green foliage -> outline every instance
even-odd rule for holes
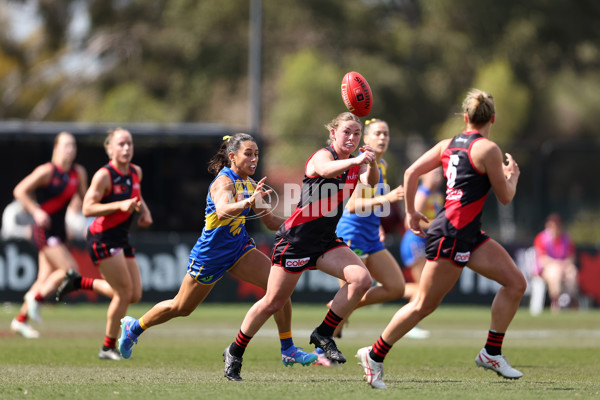
[[[327,135],[322,125],[344,109],[340,96],[340,79],[346,71],[357,70],[368,79],[374,94],[372,116],[388,120],[393,138],[387,158],[397,166],[414,155],[403,154],[410,137],[420,137],[424,144],[457,133],[465,126],[460,115],[460,103],[471,86],[489,91],[496,98],[497,122],[491,133],[502,147],[526,146],[530,163],[521,163],[523,176],[536,168],[533,157],[549,139],[592,140],[597,143],[600,138],[600,29],[600,3],[595,0],[530,0],[458,0],[356,1],[334,0],[262,0],[262,125],[269,162],[275,165],[302,165],[308,154],[326,142]],[[23,42],[15,41],[8,29],[9,16],[0,15],[0,118],[37,120],[198,122],[216,121],[246,130],[249,124],[248,67],[250,14],[249,1],[140,0],[120,1],[91,0],[84,3],[89,7],[90,31],[82,38],[68,36],[75,0],[35,2],[42,26]],[[84,53],[93,59],[92,68],[80,65],[81,73],[65,68],[65,56]],[[569,178],[588,188],[585,197],[595,198],[590,172]],[[540,188],[530,174],[529,186]],[[517,213],[531,206],[515,206]],[[13,6],[24,2],[7,2]]]
[[[122,85],[108,92],[100,107],[93,106],[88,108],[85,113],[83,119],[102,122],[125,122],[134,120],[141,121],[168,122],[172,117],[167,106],[146,94],[143,87],[134,83]]]
[[[597,70],[579,73],[571,69],[566,69],[557,75],[552,84],[547,90],[549,102],[548,107],[549,125],[554,128],[550,130],[551,136],[558,136],[575,137],[579,135],[591,136],[595,134],[600,123],[600,74]]]
[[[345,109],[338,92],[333,92],[329,88],[333,86],[339,87],[344,73],[333,64],[328,64],[323,56],[311,50],[307,49],[288,57],[282,62],[281,75],[276,87],[276,95],[277,99],[271,111],[271,124],[275,137],[279,140],[278,144],[285,143],[289,144],[280,151],[270,153],[270,162],[277,164],[296,165],[303,162],[311,153],[327,142],[328,133],[324,125]]]
[[[503,144],[510,143],[516,140],[521,132],[529,113],[529,91],[522,85],[517,82],[509,64],[503,60],[498,60],[480,68],[479,72],[475,78],[472,86],[485,91],[493,95],[496,108],[496,122],[492,131],[493,138],[502,148]],[[452,116],[443,126],[438,135],[440,139],[454,136],[464,128],[464,121],[462,115],[462,109],[457,108],[456,115]],[[462,104],[462,99],[456,103]]]

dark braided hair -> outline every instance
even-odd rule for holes
[[[208,164],[208,171],[212,174],[216,176],[224,166],[230,167],[230,160],[228,154],[231,153],[237,153],[242,143],[248,141],[257,142],[251,135],[244,133],[237,133],[232,136],[223,136],[223,142],[220,147],[218,152],[211,158]]]

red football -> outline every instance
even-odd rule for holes
[[[372,106],[372,93],[369,85],[365,78],[358,72],[353,71],[345,74],[342,80],[341,89],[342,98],[349,111],[360,117],[365,117],[370,113]]]

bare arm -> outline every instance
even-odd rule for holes
[[[424,238],[425,234],[421,225],[421,221],[428,223],[430,222],[421,212],[416,209],[415,200],[418,185],[419,177],[428,172],[441,165],[441,155],[443,151],[448,145],[450,139],[446,139],[437,144],[418,159],[405,171],[404,178],[405,202],[405,209],[408,228],[414,233]]]
[[[86,169],[82,166],[78,164],[74,164],[74,168],[75,168],[78,174],[78,193],[81,199],[83,199],[88,188],[88,175]]]
[[[254,194],[253,192],[254,199],[252,196],[248,199],[256,214],[264,225],[269,229],[274,231],[278,229],[285,220],[285,218],[275,215],[273,212],[270,204],[264,201],[264,197],[272,192],[272,190],[264,191],[264,183],[267,177],[263,177],[258,183],[249,178],[254,187]]]
[[[323,149],[314,154],[307,164],[306,171],[307,176],[313,176],[317,175],[327,179],[336,177],[343,173],[352,167],[358,165],[373,164],[376,171],[371,171],[372,168],[361,168],[360,174],[362,181],[364,173],[367,173],[368,180],[367,184],[376,185],[379,179],[379,175],[374,153],[370,147],[366,146],[360,149],[364,152],[357,157],[351,157],[347,159],[341,159],[335,160],[329,151]],[[375,180],[371,178],[376,177]]]
[[[307,176],[313,176],[317,175],[326,178],[333,178],[341,174],[352,167],[361,164],[361,160],[357,157],[340,160],[335,160],[330,152],[323,149],[314,154],[307,164],[306,171]]]
[[[36,224],[44,228],[50,228],[50,217],[45,211],[41,209],[34,197],[34,193],[35,189],[49,185],[52,175],[53,169],[51,163],[47,163],[37,167],[33,171],[17,184],[13,191],[14,196],[32,216]]]
[[[111,184],[110,175],[106,169],[102,168],[93,175],[90,186],[85,195],[83,200],[82,211],[85,217],[93,217],[109,215],[117,211],[130,212],[139,211],[142,203],[140,199],[134,198],[107,203],[100,203],[103,197],[108,194],[111,188]]]
[[[371,197],[366,197],[365,194],[366,187],[360,183],[357,188],[346,205],[350,213],[354,213],[358,210],[372,209],[376,206],[381,206],[385,204],[398,202],[404,199],[404,190],[402,185],[401,185],[387,193],[379,196]]]
[[[137,171],[140,183],[140,196],[139,198],[140,202],[139,209],[140,215],[137,222],[138,226],[145,227],[150,227],[153,223],[153,219],[150,211],[148,206],[143,198],[141,191],[141,183],[143,176],[141,167],[134,165],[134,167]]]
[[[495,194],[499,201],[505,205],[512,201],[516,193],[517,184],[520,173],[518,165],[510,154],[505,154],[507,161],[506,165],[503,161],[501,150],[494,142],[487,140],[482,140],[474,143],[471,155],[475,164],[481,171],[487,174]]]
[[[256,185],[254,189],[254,193],[248,198],[243,199],[239,201],[234,201],[233,197],[235,192],[231,179],[222,174],[211,186],[211,197],[215,205],[217,217],[220,220],[228,219],[238,215],[245,209],[249,207],[254,207],[258,201],[260,207],[266,207],[266,203],[262,202],[262,198],[272,192],[272,190],[263,190],[266,177],[263,177]]]

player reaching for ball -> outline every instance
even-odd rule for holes
[[[333,332],[344,316],[353,310],[371,285],[371,276],[362,262],[335,233],[336,226],[342,214],[345,203],[354,190],[358,182],[374,186],[379,182],[379,174],[375,153],[371,147],[366,145],[361,149],[362,153],[356,157],[350,156],[358,147],[361,136],[362,125],[358,117],[348,112],[339,115],[326,125],[329,135],[329,145],[315,152],[306,162],[301,197],[297,207],[290,217],[283,223],[276,234],[272,256],[272,262],[265,296],[253,305],[246,315],[235,340],[224,350],[225,375],[229,380],[241,381],[242,356],[252,338],[273,313],[286,306],[303,271],[310,269],[317,269],[345,281],[345,285],[338,291],[324,320],[311,334],[310,343],[323,350],[329,360],[341,363],[346,361],[344,355],[339,351],[333,338]]]
[[[451,139],[442,140],[422,156],[405,171],[404,179],[406,216],[409,228],[417,235],[425,236],[420,221],[430,222],[426,217],[415,209],[415,197],[419,177],[442,165],[447,182],[445,204],[427,230],[426,239],[426,261],[421,278],[419,292],[416,298],[397,311],[377,341],[371,346],[358,349],[357,356],[366,376],[367,382],[374,388],[386,389],[383,379],[383,362],[391,347],[424,318],[435,310],[458,279],[464,266],[468,265],[472,270],[502,285],[497,293],[491,306],[491,322],[486,344],[474,360],[478,366],[488,369],[507,379],[519,379],[523,374],[512,367],[501,352],[504,336],[518,308],[526,287],[526,281],[510,256],[502,246],[481,231],[481,217],[483,205],[491,187],[501,204],[508,204],[514,197],[520,170],[510,153],[505,155],[508,163],[504,163],[500,148],[489,139],[491,126],[495,121],[495,108],[492,96],[478,89],[472,89],[467,95],[463,103],[464,119],[467,125],[465,131]]]
[[[266,289],[270,266],[269,259],[261,252],[256,250],[254,243],[246,231],[245,221],[252,208],[268,229],[276,230],[284,220],[270,212],[269,205],[261,200],[272,191],[264,189],[265,177],[257,183],[248,177],[255,173],[259,157],[259,149],[253,137],[242,132],[230,137],[226,135],[220,151],[210,160],[208,170],[217,176],[210,185],[207,199],[205,227],[191,252],[186,274],[175,298],[160,302],[138,319],[128,316],[121,320],[121,335],[119,339],[119,349],[123,358],[130,358],[133,346],[144,331],[150,327],[164,323],[174,318],[191,314],[206,297],[226,272],[242,280]],[[295,364],[309,365],[318,358],[315,354],[304,352],[293,344],[291,329],[292,302],[288,297],[274,317],[278,327],[281,344],[281,352],[282,362],[287,366]]]
[[[405,282],[399,265],[383,243],[385,234],[381,226],[380,216],[386,216],[390,209],[390,204],[403,200],[405,191],[401,185],[390,191],[386,178],[387,163],[382,157],[388,147],[390,139],[388,123],[380,119],[373,118],[365,122],[363,139],[364,143],[372,148],[375,153],[380,176],[378,186],[372,188],[359,184],[347,204],[343,214],[337,226],[337,235],[342,238],[365,264],[371,275],[379,284],[370,288],[361,299],[356,308],[372,304],[382,303],[400,298],[405,290]],[[333,337],[341,337],[342,323],[336,329]],[[350,316],[346,315],[343,322]],[[346,284],[342,280],[339,284]]]

